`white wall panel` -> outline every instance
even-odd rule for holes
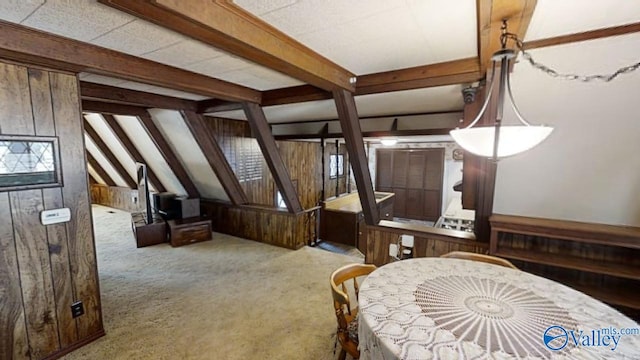
[[[153,170],[168,192],[181,196],[186,195],[186,191],[160,153],[140,123],[138,117],[126,116],[114,116],[117,121],[134,144],[146,161],[148,166]]]
[[[564,81],[552,78],[532,68],[526,62],[515,66],[512,83],[515,98],[524,116],[532,123],[553,125],[555,129],[548,139],[537,147],[525,153],[500,161],[498,168],[494,212],[508,214],[612,224],[640,226],[640,132],[640,123],[637,108],[640,73],[627,74],[610,83],[586,83]],[[640,47],[640,34],[628,35],[539,49],[531,52],[538,61],[558,69],[579,73],[603,73],[615,71],[621,66],[637,62],[637,51]],[[505,113],[505,120],[511,118],[509,113]]]
[[[86,148],[89,152],[95,159],[102,168],[113,180],[117,186],[126,187],[128,188],[129,186],[119,174],[111,164],[108,159],[104,156],[97,146],[89,136],[85,134],[85,144]]]

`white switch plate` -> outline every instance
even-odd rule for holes
[[[69,208],[61,208],[57,209],[45,210],[40,213],[41,224],[45,225],[49,225],[53,224],[66,222],[70,221],[71,217],[71,213]]]

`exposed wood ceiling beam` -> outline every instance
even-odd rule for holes
[[[227,194],[234,205],[244,205],[249,202],[244,190],[238,180],[220,147],[211,129],[207,124],[203,116],[192,111],[181,111],[181,115],[213,171],[224,188]]]
[[[379,221],[379,215],[369,169],[364,143],[353,94],[344,90],[335,90],[333,93],[340,122],[348,152],[352,170],[356,183],[365,220],[368,225],[376,225]]]
[[[76,72],[86,72],[130,80],[233,101],[245,101],[260,102],[260,92],[246,87],[166,65],[83,42],[55,35],[4,21],[0,21],[0,57],[23,62]]]
[[[281,156],[262,108],[257,104],[244,102],[243,108],[248,119],[251,130],[259,145],[275,182],[290,213],[300,213],[303,209],[298,197],[297,192],[287,169]]]
[[[100,2],[183,34],[226,51],[328,91],[338,87],[352,91],[354,87],[350,82],[353,74],[322,56],[270,25],[231,2],[222,0],[192,0],[188,1],[178,0],[156,0],[152,1],[128,0],[100,0]]]
[[[146,111],[138,116],[141,124],[156,147],[162,156],[184,188],[190,198],[199,198],[200,196],[199,192],[181,162],[175,154],[169,144],[153,121],[151,115]]]
[[[480,80],[483,76],[480,72],[480,67],[477,58],[467,58],[397,70],[370,74],[359,76],[356,85],[355,95],[363,95],[423,88],[470,83]],[[332,99],[333,94],[311,85],[302,85],[292,87],[263,91],[261,106],[269,106]]]
[[[435,129],[420,129],[406,130],[374,131],[362,132],[362,137],[374,137],[405,136],[416,136],[439,135],[448,135],[453,128],[439,128]],[[343,138],[344,136],[343,132],[335,133],[331,133],[323,131],[316,134],[298,134],[276,135],[273,137],[277,140],[292,140],[311,139],[334,138]]]
[[[85,150],[88,163],[105,182],[107,186],[116,186],[115,182],[102,167],[98,162],[91,154],[88,150]]]
[[[148,163],[137,149],[127,134],[112,115],[108,114],[101,114],[107,124],[111,129],[120,143],[134,160],[134,161],[147,164],[148,165]],[[166,190],[162,183],[151,168],[151,167],[147,165],[147,173],[152,184],[158,192],[165,192]]]
[[[145,108],[136,106],[118,104],[86,100],[82,100],[82,110],[86,112],[90,112],[106,114],[115,115],[140,116],[147,113]]]
[[[192,100],[185,99],[140,91],[93,83],[84,81],[80,81],[80,88],[81,98],[85,100],[105,102],[151,108],[158,108],[180,110],[190,110],[195,111],[197,108],[197,102]]]
[[[406,90],[464,83],[477,81],[481,79],[480,70],[478,59],[474,57],[409,68],[391,71],[358,76],[355,95],[360,95],[394,91]]]
[[[492,55],[501,48],[500,40],[502,21],[507,19],[508,23],[508,31],[517,35],[518,39],[524,39],[527,30],[537,2],[537,0],[477,0],[478,48],[481,75],[484,76],[487,69],[491,67],[492,60],[491,59]],[[513,48],[513,44],[508,43],[507,47]]]
[[[90,124],[85,118],[84,121],[84,129],[86,133],[93,141],[96,145],[100,151],[107,159],[111,164],[116,171],[125,182],[130,188],[135,189],[137,186],[136,180],[128,173],[122,164],[113,153],[104,141],[97,132]]]
[[[208,99],[197,102],[197,113],[201,114],[219,112],[226,111],[241,110],[243,105],[239,102],[233,102],[217,99]]]
[[[549,38],[525,42],[524,46],[526,50],[537,48],[558,45],[595,39],[614,36],[622,35],[631,33],[640,32],[640,22],[631,24],[583,32]]]

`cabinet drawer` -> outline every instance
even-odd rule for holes
[[[206,240],[210,240],[212,235],[211,230],[211,226],[207,223],[202,224],[193,224],[176,227],[171,228],[171,246],[179,246]]]

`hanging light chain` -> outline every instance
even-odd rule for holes
[[[552,77],[564,80],[575,80],[585,82],[599,81],[608,82],[612,81],[620,75],[630,73],[639,69],[640,67],[640,62],[627,66],[621,68],[613,73],[605,75],[601,74],[589,75],[567,74],[561,73],[549,67],[534,60],[532,56],[524,49],[524,44],[514,33],[506,33],[501,36],[514,41],[523,58],[529,62],[533,67],[543,72]]]

